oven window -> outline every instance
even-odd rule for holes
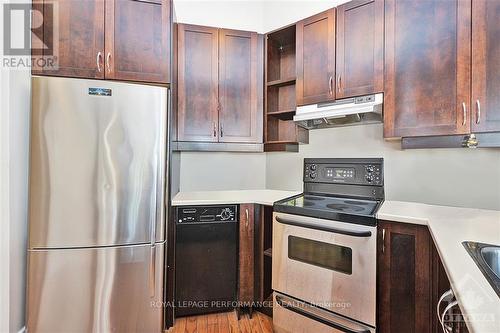
[[[293,236],[288,236],[288,258],[306,263],[328,269],[351,275],[352,273],[352,249],[347,247],[337,245]]]

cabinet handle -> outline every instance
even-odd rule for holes
[[[386,233],[385,229],[382,229],[382,252],[384,255],[385,251],[385,233]]]
[[[453,291],[450,289],[442,294],[442,295],[438,301],[436,308],[437,317],[439,322],[445,333],[446,333],[440,310],[441,304],[444,301],[450,302],[453,300],[454,296]]]
[[[248,228],[249,222],[249,210],[247,209],[245,209],[245,217],[246,215],[245,227]]]
[[[106,58],[106,64],[108,73],[112,72],[111,71],[110,64],[111,53],[109,51]]]
[[[96,58],[97,68],[98,72],[100,73],[102,69],[101,70],[101,65],[102,53],[99,51],[97,54]]]
[[[222,122],[220,125],[220,137],[223,137],[224,133],[223,126]]]
[[[338,77],[337,84],[337,88],[340,93],[341,89],[341,74],[339,74]]]
[[[476,124],[479,124],[480,122],[481,114],[481,110],[480,101],[478,100],[476,100],[477,111],[476,116]]]
[[[463,119],[462,126],[465,126],[466,122],[466,117],[467,119],[466,112],[466,105],[464,101],[462,104],[463,115]]]
[[[330,76],[329,79],[329,94],[332,95],[333,93],[333,87],[332,89],[333,81],[333,76]]]
[[[217,135],[217,126],[215,122],[213,122],[213,136],[216,137]]]

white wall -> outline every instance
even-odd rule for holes
[[[342,3],[348,2],[350,0],[270,0],[268,1],[264,1],[263,31],[267,32],[275,30],[321,12],[330,8],[335,7]]]
[[[186,152],[181,154],[181,161],[180,168],[181,172],[180,183],[180,191],[224,190],[251,189],[264,189],[266,186],[266,157],[264,153],[208,153]]]
[[[2,210],[1,214],[2,254],[0,290],[2,305],[1,312],[7,319],[3,318],[1,323],[8,328],[0,327],[3,332],[17,332],[24,326],[26,258],[27,214],[28,174],[29,139],[30,82],[30,76],[28,71],[14,70],[7,74],[2,70],[2,74],[1,145],[1,198]]]
[[[419,202],[432,204],[492,209],[500,210],[500,149],[443,149],[421,150],[400,150],[400,142],[388,142],[383,140],[382,124],[316,130],[310,131],[310,144],[301,146],[299,154],[267,153],[267,187],[273,189],[286,189],[293,190],[302,189],[302,170],[303,158],[318,157],[383,157],[385,165],[385,181],[386,199]]]
[[[263,1],[259,0],[174,0],[174,4],[177,22],[225,28],[263,32]]]
[[[4,332],[8,331],[9,323],[9,273],[10,269],[9,250],[9,205],[8,194],[9,190],[8,145],[8,138],[9,134],[8,121],[8,92],[7,88],[9,78],[8,71],[0,70],[0,91],[1,95],[0,104],[0,231],[0,322],[0,332]]]
[[[27,196],[28,174],[30,92],[30,75],[28,70],[14,70],[0,69],[1,76],[0,83],[1,96],[0,101],[0,332],[18,332],[24,327],[25,317],[25,291],[26,257],[27,213]],[[0,23],[0,36],[3,36],[3,27]],[[2,0],[2,4],[9,1]]]

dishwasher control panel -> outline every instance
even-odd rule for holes
[[[177,207],[177,224],[199,223],[222,222],[238,222],[238,205],[218,205],[216,206],[185,206]]]

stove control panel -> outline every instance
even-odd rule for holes
[[[355,185],[364,185],[383,186],[383,163],[382,159],[305,159],[304,168],[304,182],[317,183],[337,183]]]
[[[238,222],[238,205],[225,205],[221,206],[199,206],[181,207],[177,207],[177,224],[199,223],[222,222]]]

